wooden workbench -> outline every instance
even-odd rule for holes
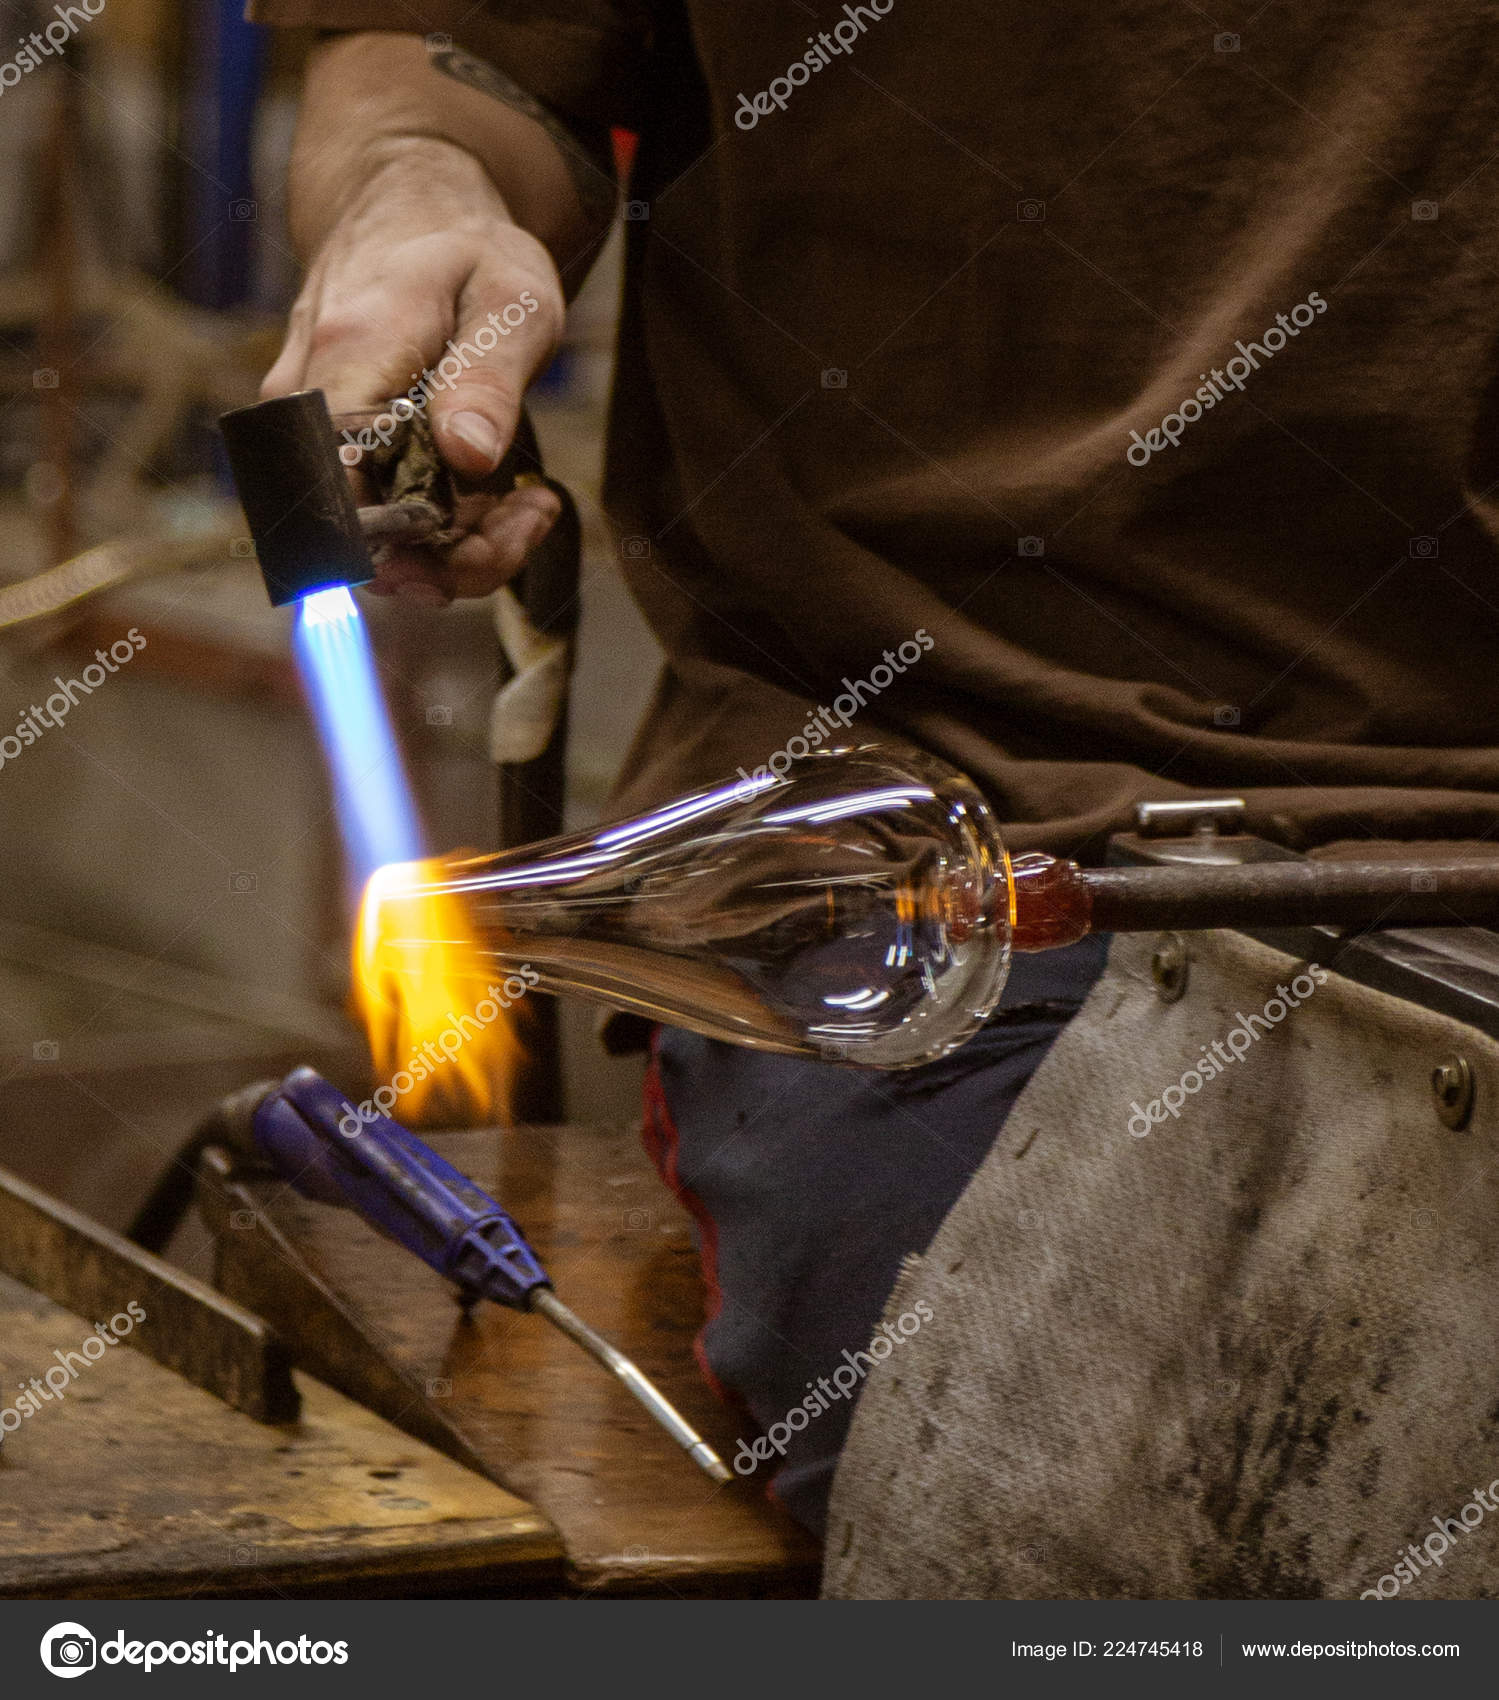
[[[570,1586],[580,1592],[755,1596],[816,1593],[818,1549],[754,1482],[715,1486],[611,1377],[544,1320],[487,1305],[465,1318],[444,1281],[347,1212],[307,1203],[273,1179],[229,1184],[221,1174],[206,1176],[199,1198],[218,1239],[220,1288],[271,1323],[300,1362],[333,1385],[532,1503],[562,1535]],[[742,1428],[705,1385],[691,1353],[703,1312],[701,1275],[686,1216],[650,1169],[633,1130],[572,1127],[441,1134],[429,1140],[444,1157],[495,1193],[520,1222],[566,1303],[632,1357],[729,1461]]]
[[[256,1421],[122,1342],[78,1373],[60,1397],[41,1401],[0,1444],[0,1598],[306,1597],[558,1592],[562,1585],[562,1554],[557,1532],[532,1507],[307,1376],[299,1374],[300,1418],[283,1424]],[[58,1352],[77,1354],[99,1318],[81,1318],[9,1277],[0,1274],[0,1407],[16,1409],[20,1382],[43,1378]]]

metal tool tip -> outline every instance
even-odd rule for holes
[[[733,1480],[733,1475],[716,1453],[706,1442],[699,1441],[689,1449],[690,1455],[713,1480],[720,1484],[727,1484]]]

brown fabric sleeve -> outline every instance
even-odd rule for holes
[[[477,7],[467,0],[250,0],[245,15],[259,25],[350,31],[370,30],[449,35],[454,44],[496,65],[535,97],[564,114],[607,124],[630,126],[638,122],[638,103],[651,36],[651,18],[643,0],[500,0]]]

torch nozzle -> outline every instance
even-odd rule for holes
[[[734,1478],[714,1450],[633,1362],[567,1308],[549,1287],[539,1287],[531,1295],[530,1308],[542,1314],[611,1372],[714,1482],[726,1484]]]
[[[515,1309],[538,1311],[609,1370],[707,1474],[720,1483],[733,1479],[717,1454],[633,1362],[558,1300],[539,1259],[500,1204],[403,1127],[383,1116],[363,1117],[327,1080],[303,1067],[258,1101],[251,1114],[254,1150],[306,1198],[351,1209],[376,1230],[403,1245],[458,1286],[465,1299],[487,1298]]]

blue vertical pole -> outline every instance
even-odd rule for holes
[[[188,227],[184,234],[185,263],[174,282],[190,300],[207,307],[224,308],[242,303],[251,295],[258,214],[251,171],[254,118],[264,65],[263,34],[241,17],[243,0],[197,0],[177,13],[190,35],[187,56],[188,95],[185,151],[189,157]]]

